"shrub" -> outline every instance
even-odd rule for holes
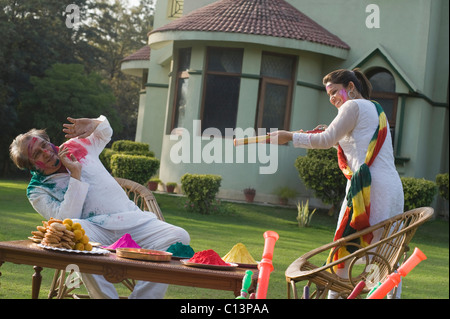
[[[154,182],[159,184],[162,183],[162,180],[157,177],[153,177],[149,179],[148,182]]]
[[[149,144],[147,143],[137,142],[129,140],[119,140],[114,142],[113,143],[111,147],[111,148],[114,152],[119,153],[131,155],[142,155],[150,157],[154,157],[154,152],[153,152],[149,150]]]
[[[202,214],[206,214],[210,213],[213,202],[217,193],[218,193],[222,180],[221,176],[215,175],[207,175],[191,174],[187,173],[182,176],[181,180],[182,188],[189,202],[187,206],[191,210],[198,212]]]
[[[99,156],[100,160],[105,167],[110,173],[112,172],[111,163],[111,159],[112,155],[117,154],[137,155],[141,155],[149,157],[154,157],[154,152],[149,150],[149,144],[145,143],[137,142],[129,140],[120,140],[113,142],[111,148],[104,148],[104,149]]]
[[[149,151],[149,144],[140,142],[137,142],[129,140],[116,140],[118,141],[114,141],[111,147],[112,150],[118,152],[132,152],[141,153],[141,154],[146,152]]]
[[[324,150],[316,149],[307,149],[307,156],[299,156],[296,160],[294,165],[298,171],[301,180],[302,180],[306,187],[313,190],[315,197],[321,199],[324,203],[333,205],[330,211],[331,214],[336,206],[338,208],[345,195],[346,179],[338,165],[336,149],[332,148]]]
[[[404,193],[404,210],[407,211],[415,208],[429,206],[433,200],[437,190],[436,183],[423,179],[416,178],[410,177],[401,177]]]
[[[160,164],[159,160],[153,157],[149,157],[140,155],[114,154],[111,158],[111,163],[112,175],[116,177],[124,178],[132,180],[140,184],[145,184],[148,179],[155,174],[158,169]]]
[[[440,196],[445,200],[449,200],[449,173],[444,173],[446,174],[438,174],[436,177],[436,182]]]

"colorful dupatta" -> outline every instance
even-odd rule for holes
[[[379,125],[370,141],[366,155],[365,161],[357,171],[353,173],[348,165],[348,161],[340,144],[338,150],[338,162],[339,166],[346,178],[350,180],[351,184],[346,198],[347,202],[347,206],[339,227],[335,234],[334,241],[357,232],[370,226],[369,220],[370,216],[370,198],[371,178],[370,167],[380,150],[385,140],[387,133],[387,121],[386,116],[381,106],[377,102],[372,101],[376,107],[378,113]],[[333,255],[334,248],[330,253],[326,263],[330,263],[348,255],[357,250],[357,246],[343,246]],[[354,243],[364,247],[370,244],[373,237],[372,232],[354,240]],[[334,269],[344,267],[343,263],[334,266]]]

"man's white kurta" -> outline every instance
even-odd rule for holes
[[[87,220],[105,229],[114,230],[129,228],[138,225],[155,218],[154,214],[141,211],[127,196],[121,187],[105,168],[99,159],[99,155],[110,140],[112,135],[112,129],[108,121],[103,115],[97,118],[102,121],[88,138],[83,139],[75,138],[64,143],[82,165],[81,181],[73,178],[66,173],[58,173],[47,176],[41,175],[37,172],[32,172],[33,176],[27,190],[27,195],[34,209],[47,220],[51,217],[62,220],[66,218]]]

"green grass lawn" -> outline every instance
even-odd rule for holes
[[[273,207],[241,203],[223,203],[226,209],[217,214],[203,215],[186,212],[183,206],[185,201],[183,197],[155,194],[167,222],[182,227],[188,231],[191,237],[191,245],[195,251],[213,249],[223,257],[236,243],[242,242],[246,246],[255,259],[260,260],[264,245],[263,233],[267,230],[277,231],[281,238],[276,242],[273,262],[274,270],[271,274],[267,298],[276,299],[283,299],[287,297],[284,273],[289,264],[303,254],[332,240],[336,222],[334,217],[329,217],[324,211],[314,214],[310,228],[298,228],[296,220],[296,208]],[[449,299],[449,233],[448,222],[436,220],[425,223],[417,232],[410,246],[411,248],[418,247],[427,255],[428,259],[419,264],[403,281],[403,299]],[[33,210],[25,196],[26,182],[20,181],[0,180],[0,241],[26,239],[35,226],[41,224],[42,217]],[[32,266],[16,265],[5,262],[0,268],[0,299],[30,298]],[[166,294],[166,299],[200,298],[234,299],[231,292],[193,288],[171,285]],[[40,298],[46,298],[54,271],[50,269],[44,269]],[[118,285],[119,293],[127,294],[126,288]]]

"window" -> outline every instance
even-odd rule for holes
[[[172,122],[172,129],[179,127],[185,127],[184,123],[186,106],[187,98],[187,90],[188,86],[189,76],[188,70],[190,66],[191,54],[191,48],[183,48],[178,50],[178,64],[176,76],[174,107]]]
[[[168,18],[179,18],[182,16],[184,4],[184,0],[169,0],[168,7]]]
[[[292,56],[275,54],[264,52],[262,56],[260,73],[261,75],[256,123],[257,128],[264,128],[268,131],[272,128],[287,130],[289,129],[291,106],[291,100],[293,88],[296,65],[296,58]]]
[[[372,85],[373,90],[371,98],[379,103],[382,107],[388,119],[389,124],[392,137],[392,143],[394,143],[396,120],[397,108],[398,96],[395,92],[395,80],[391,73],[387,70],[383,68],[377,68],[369,71],[366,75]]]
[[[240,85],[240,79],[242,67],[243,53],[243,49],[223,48],[214,48],[210,47],[207,51],[207,56],[205,80],[204,84],[202,114],[201,118],[202,122],[202,131],[211,127],[219,129],[222,135],[225,136],[225,128],[235,129],[237,115]]]

